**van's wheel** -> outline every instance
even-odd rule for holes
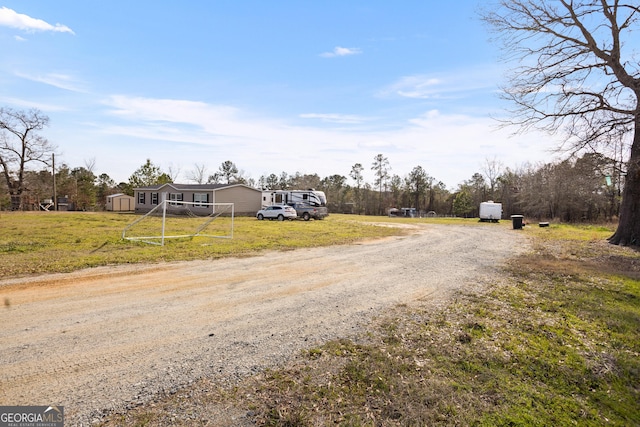
[[[307,212],[306,211],[303,215],[303,219],[306,221],[309,221],[310,219],[310,214]]]
[[[280,216],[279,214],[277,218],[278,220],[279,221],[284,221],[284,217],[281,213]]]
[[[258,214],[257,219],[259,220],[263,220],[264,218],[262,214]]]

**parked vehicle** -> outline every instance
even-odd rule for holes
[[[291,205],[294,203],[304,203],[316,207],[326,207],[327,201],[326,196],[324,192],[311,189],[306,190],[266,190],[262,192],[262,207],[277,204],[284,204]]]
[[[389,217],[399,217],[414,218],[418,217],[418,213],[416,209],[417,208],[403,208],[399,209],[395,208],[391,208],[389,211]]]
[[[269,219],[275,219],[282,221],[286,219],[292,220],[298,217],[296,211],[293,207],[286,205],[273,205],[262,209],[257,212],[256,216],[258,220]]]
[[[293,207],[296,211],[298,217],[307,220],[312,218],[317,219],[323,219],[329,215],[325,193],[311,188],[306,190],[266,190],[262,192],[262,203],[263,207],[271,205],[288,205]]]
[[[479,212],[480,221],[498,222],[502,217],[502,203],[495,203],[491,200],[486,202],[481,202]]]
[[[291,205],[296,211],[298,218],[303,218],[306,222],[312,218],[318,220],[324,219],[328,215],[328,209],[325,207],[318,207],[314,206],[304,203],[292,203]]]

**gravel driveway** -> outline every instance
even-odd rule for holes
[[[501,262],[523,251],[527,242],[521,233],[496,224],[474,226],[416,225],[410,235],[350,245],[267,253],[249,258],[96,268],[73,273],[0,281],[0,297],[5,303],[0,312],[0,405],[64,405],[67,425],[87,424],[105,410],[118,410],[149,401],[155,393],[174,390],[204,376],[229,381],[280,363],[297,351],[337,337],[351,335],[363,329],[371,317],[386,307],[418,300],[446,301],[453,292],[489,282]]]

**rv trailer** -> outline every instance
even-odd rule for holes
[[[295,208],[299,217],[308,220],[311,218],[318,219],[322,219],[328,216],[328,211],[326,197],[324,192],[311,189],[306,190],[266,190],[262,192],[262,207],[273,205],[289,205]]]
[[[324,192],[311,189],[306,190],[266,190],[262,192],[262,205],[267,206],[275,204],[303,203],[318,207],[326,207],[326,197]]]

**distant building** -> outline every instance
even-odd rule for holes
[[[119,211],[117,212],[126,211],[134,211],[135,208],[134,197],[121,193],[110,195],[106,197],[106,205],[105,207],[107,211]]]
[[[75,206],[68,196],[64,195],[66,196],[58,196],[57,199],[57,210],[60,211],[73,211],[75,210]]]
[[[234,203],[234,215],[255,215],[261,208],[262,191],[243,184],[180,184],[170,183],[154,186],[134,188],[135,213],[147,213],[160,204],[163,200],[192,202],[194,203],[192,211],[204,215],[212,214],[212,207],[203,205],[207,203]],[[198,203],[204,204],[200,207]]]

